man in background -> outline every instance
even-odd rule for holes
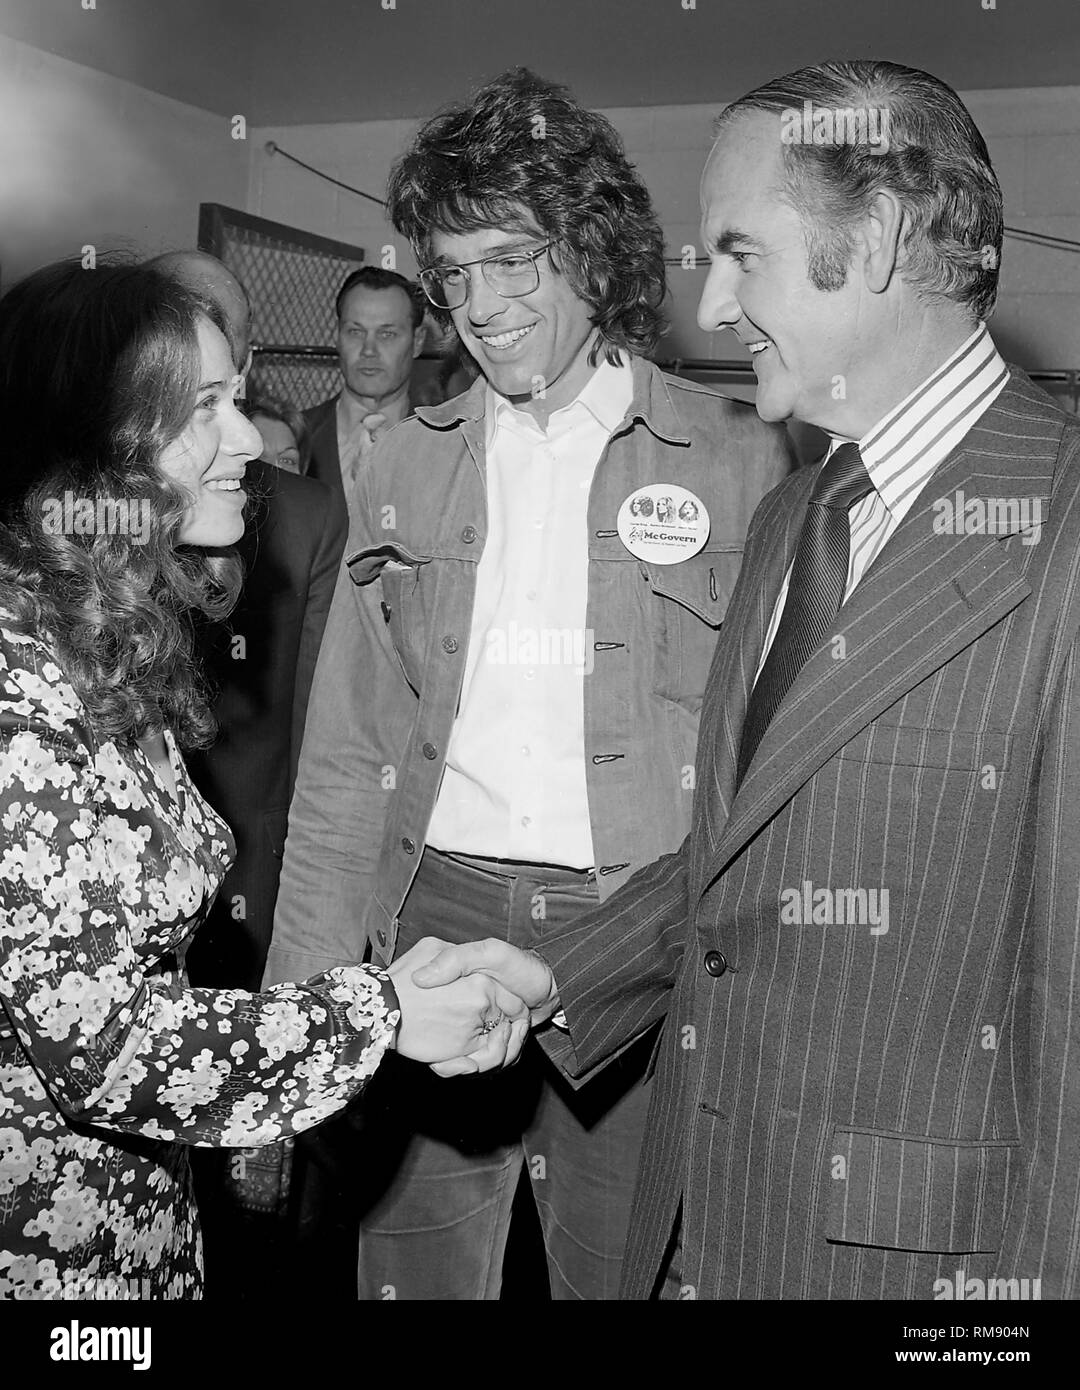
[[[311,433],[311,460],[307,472],[347,498],[351,495],[358,470],[368,461],[378,437],[413,411],[409,394],[414,364],[425,344],[425,300],[420,287],[399,274],[373,266],[363,266],[344,280],[336,299],[338,353],[343,379],[342,391],[304,413]]]

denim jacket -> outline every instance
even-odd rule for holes
[[[388,432],[358,484],[356,513],[317,665],[289,826],[266,983],[303,979],[331,966],[359,960],[369,943],[374,960],[387,964],[394,955],[399,911],[418,868],[442,776],[466,662],[478,563],[486,537],[484,381],[481,377],[462,397],[424,409]],[[756,505],[793,468],[794,455],[784,427],[765,425],[752,408],[634,358],[632,405],[598,460],[589,496],[588,628],[593,635],[593,670],[583,678],[587,792],[600,895],[605,898],[638,868],[679,845],[690,827],[698,719],[712,653],[741,561],[745,533]],[[677,564],[660,565],[634,558],[615,529],[619,507],[634,489],[663,481],[684,486],[706,503],[712,527],[704,549]]]

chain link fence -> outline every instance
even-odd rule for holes
[[[199,248],[219,257],[242,282],[251,301],[254,354],[248,395],[270,395],[304,410],[324,400],[341,389],[334,344],[336,331],[334,301],[341,283],[349,273],[364,263],[364,249],[217,204],[200,204]]]

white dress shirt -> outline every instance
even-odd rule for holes
[[[586,629],[588,594],[588,506],[593,473],[613,431],[622,423],[632,399],[632,371],[626,360],[616,367],[602,361],[575,401],[550,415],[546,429],[488,386],[486,404],[487,539],[477,569],[475,597],[461,699],[449,743],[445,770],[426,841],[442,851],[590,869],[594,861],[585,772],[583,683],[592,667],[592,640]]]

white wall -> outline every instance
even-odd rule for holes
[[[37,265],[83,247],[125,244],[145,254],[195,242],[199,201],[220,202],[363,246],[373,262],[387,244],[396,246],[399,268],[411,274],[416,266],[377,206],[323,182],[263,148],[267,138],[357,188],[382,197],[390,165],[419,122],[397,121],[252,129],[246,141],[232,140],[229,120],[0,36],[0,273],[5,284]],[[1007,222],[1080,240],[1080,87],[972,92],[964,97],[985,135],[1004,190]],[[1029,367],[1080,367],[1080,256],[1006,239],[1000,302],[992,327],[1007,357]],[[608,110],[656,201],[671,255],[698,242],[697,180],[710,143],[711,105]],[[737,358],[743,355],[731,334],[704,335],[695,324],[696,303],[705,271],[670,268],[673,328],[662,349],[667,356]]]
[[[266,128],[253,133],[249,211],[362,245],[372,261],[385,244],[398,246],[400,270],[411,274],[414,262],[376,206],[324,183],[262,148],[270,138],[298,157],[367,192],[382,197],[390,164],[406,143],[417,122],[387,122]],[[1004,192],[1007,224],[1080,239],[1080,87],[969,93],[964,99],[985,136]],[[1026,367],[1080,367],[1080,254],[1048,250],[1006,239],[1001,296],[992,326],[1006,356]],[[711,121],[718,107],[707,106],[614,109],[606,112],[624,137],[630,155],[650,188],[665,230],[670,257],[686,245],[699,246],[698,178],[710,144]],[[731,333],[703,334],[695,324],[696,306],[705,271],[670,268],[674,327],[662,350],[667,356],[737,358],[744,356]]]
[[[164,249],[196,244],[199,201],[214,201],[244,208],[248,181],[249,143],[232,140],[228,120],[0,35],[0,271],[5,285],[47,261],[78,253],[86,243],[100,248],[123,245],[148,256]]]

